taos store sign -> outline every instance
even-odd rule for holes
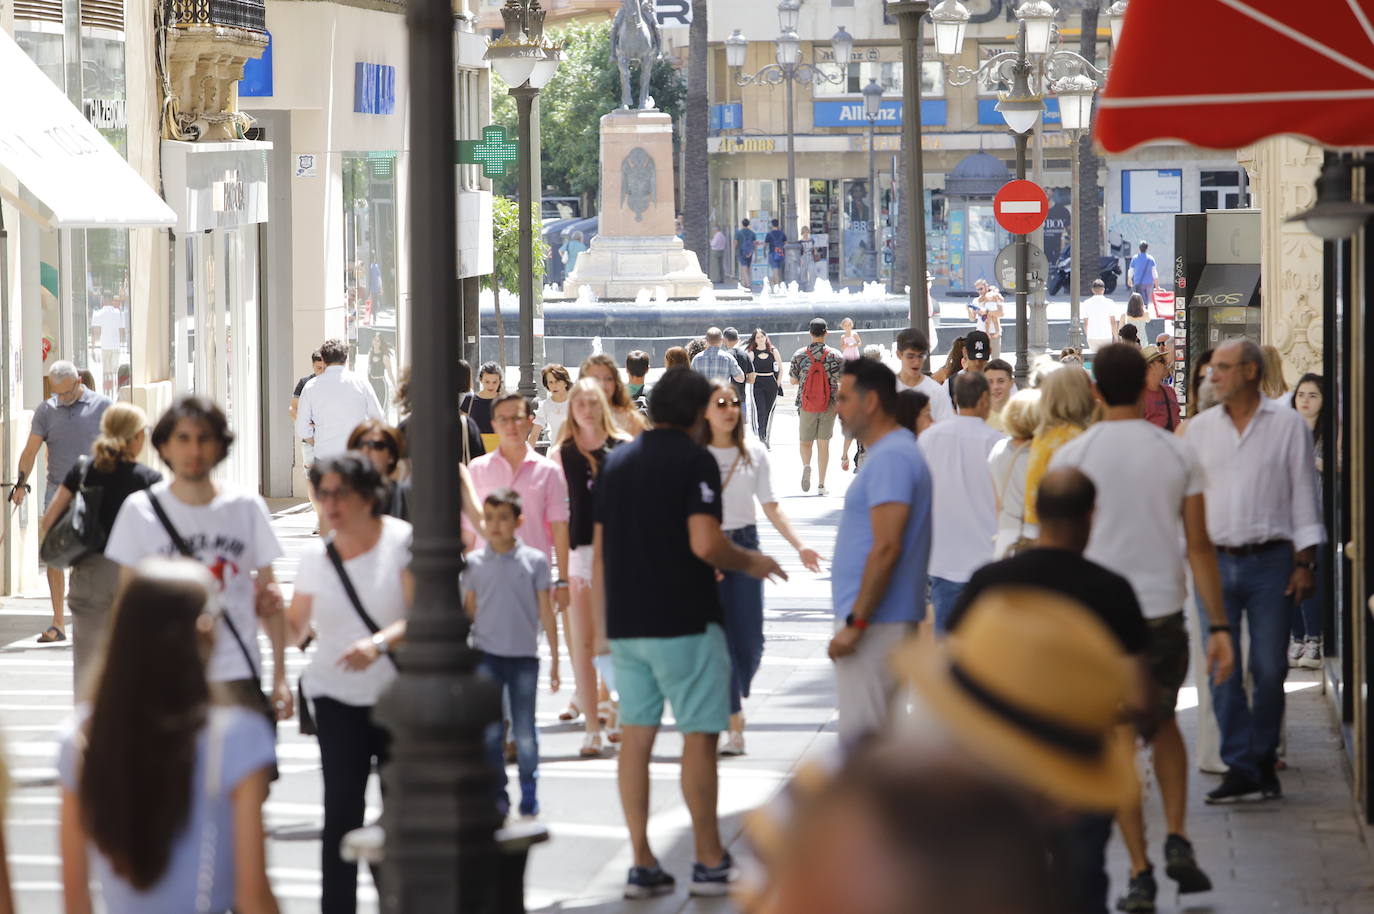
[[[862,99],[853,101],[813,101],[813,122],[816,127],[866,126],[868,123]],[[900,126],[903,122],[903,106],[900,100],[882,101],[876,124],[880,126]]]
[[[100,130],[121,130],[127,127],[127,104],[125,100],[103,99],[85,99],[82,104],[83,112],[87,120],[95,127]]]
[[[1191,300],[1191,304],[1204,307],[1219,306],[1230,306],[1244,304],[1244,294],[1240,292],[1224,292],[1222,293],[1204,293],[1193,296]]]

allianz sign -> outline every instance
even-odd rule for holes
[[[847,101],[813,101],[813,120],[816,127],[866,126],[868,122],[862,100]],[[898,100],[882,101],[876,124],[884,126],[900,126],[902,122],[902,102]]]

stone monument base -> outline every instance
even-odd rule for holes
[[[564,283],[565,295],[575,298],[583,286],[600,300],[634,300],[643,289],[656,298],[661,288],[665,298],[694,299],[714,285],[701,269],[695,253],[685,249],[677,236],[612,237],[596,235],[587,250],[578,256],[574,270]]]

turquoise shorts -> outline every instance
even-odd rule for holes
[[[686,733],[720,733],[729,728],[729,688],[731,669],[724,633],[720,625],[711,622],[703,634],[664,638],[632,638],[612,639],[610,643],[620,701],[619,720],[622,725],[656,727],[661,724],[665,698],[671,704],[678,731]]]

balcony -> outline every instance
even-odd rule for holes
[[[245,61],[260,56],[268,44],[264,0],[164,0],[163,13],[166,24],[168,75],[175,127],[168,125],[168,140],[221,141],[242,139],[242,120],[236,111],[234,85],[242,78]]]

